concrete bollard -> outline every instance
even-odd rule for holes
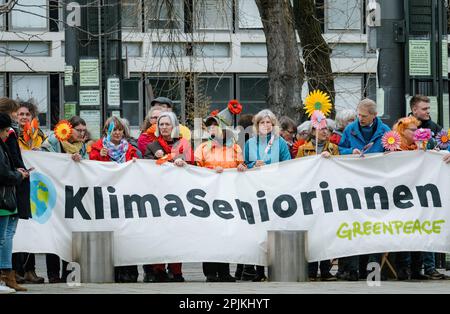
[[[292,231],[281,230],[277,231],[268,231],[268,277],[269,281],[284,282],[304,282],[308,281],[308,264],[306,255],[307,249],[306,236],[307,238],[307,231]]]
[[[81,279],[81,283],[110,283],[114,282],[114,253],[113,232],[105,232],[72,232],[72,259],[80,265]]]

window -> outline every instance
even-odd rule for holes
[[[184,11],[183,4],[184,0],[145,0],[145,9],[146,25],[148,29],[182,29],[184,21]]]
[[[334,44],[336,45],[331,45],[332,51],[331,57],[336,58],[364,58],[365,56],[365,44]]]
[[[27,57],[46,56],[50,56],[50,48],[51,42],[31,42],[33,41],[25,42],[14,42],[0,42],[0,55],[22,56]]]
[[[263,27],[259,12],[255,0],[239,0],[238,14],[239,28],[242,29],[262,29]]]
[[[329,0],[325,2],[326,21],[327,31],[332,32],[337,30],[341,30],[362,31],[362,17],[363,13],[362,6],[363,0]]]
[[[123,117],[127,119],[130,123],[130,126],[138,126],[143,119],[141,103],[140,98],[141,93],[140,90],[141,86],[141,82],[140,78],[133,78],[122,81],[123,103],[122,101],[123,109]]]
[[[181,43],[153,43],[152,46],[152,53],[154,57],[181,57],[186,55],[186,51],[185,44]]]
[[[148,77],[148,82],[151,86],[154,98],[160,97],[160,96],[169,98],[173,101],[174,105],[173,111],[180,117],[182,113],[182,107],[184,104],[182,100],[182,90],[184,89],[184,85],[182,80],[178,78],[174,77]],[[150,105],[148,103],[148,108]]]
[[[230,100],[233,98],[232,85],[232,77],[201,76],[198,79],[197,98],[203,98],[205,97],[211,101],[210,110],[221,110],[225,108]]]
[[[11,92],[10,97],[13,99],[18,99],[22,100],[29,101],[37,105],[39,113],[39,117],[40,125],[44,126],[48,125],[48,114],[47,116],[49,103],[48,94],[49,90],[48,85],[48,75],[17,75],[13,74],[15,75],[11,75]]]
[[[47,0],[18,0],[10,14],[11,18],[10,26],[12,30],[48,30],[48,9]]]
[[[336,110],[345,109],[355,109],[362,97],[362,76],[339,76],[335,78],[334,82],[336,94],[335,99],[335,104]]]
[[[1,14],[0,17],[0,30],[4,30],[5,20],[5,14]],[[5,0],[0,0],[0,5],[5,3]]]
[[[122,57],[125,58],[126,56],[131,57],[141,57],[142,55],[142,43],[140,42],[122,42]]]
[[[365,85],[364,92],[365,97],[369,98],[376,102],[377,100],[376,93],[377,95],[376,76],[375,74],[367,74],[366,77],[366,81]]]
[[[257,75],[247,76],[242,75],[238,77],[238,88],[237,99],[242,103],[243,107],[243,113],[250,113],[254,114],[258,112],[263,109],[267,108],[268,81],[268,79],[266,76],[255,76]]]
[[[140,30],[141,26],[141,0],[122,0],[122,9],[121,13],[122,18],[121,23],[122,28],[128,30]]]
[[[4,74],[0,74],[0,97],[4,97],[6,95],[5,92],[5,78]]]
[[[267,48],[265,43],[241,43],[241,57],[267,57]]]
[[[195,24],[197,29],[205,29],[228,30],[232,30],[232,0],[222,0],[218,1],[214,0],[194,0],[194,18]]]
[[[226,57],[224,58],[230,57],[230,44],[228,43],[207,43],[205,44],[195,44],[194,48],[194,52],[195,56],[200,57]]]

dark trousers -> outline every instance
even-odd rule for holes
[[[324,261],[320,261],[320,270],[321,276],[328,274],[331,268],[331,264],[330,260],[322,260]],[[316,277],[319,266],[319,262],[313,262],[308,264],[308,269],[309,277]]]
[[[211,276],[214,277],[222,277],[229,276],[230,274],[230,270],[229,263],[220,263],[204,262],[202,265],[204,275],[207,277]]]
[[[35,255],[32,253],[25,253],[19,252],[21,253],[13,253],[12,256],[12,262],[13,270],[15,270],[20,276],[24,276],[25,273],[29,271],[35,271]]]
[[[146,264],[148,265],[143,265],[144,272],[146,273],[165,272],[166,270],[165,265],[167,264]],[[168,263],[167,266],[168,270],[174,275],[182,275],[182,263]]]
[[[61,259],[55,254],[46,254],[46,258],[47,272],[48,278],[58,278],[65,279],[69,273],[67,269],[68,262],[62,260],[62,274],[61,271],[61,263],[60,265]]]
[[[265,267],[263,266],[258,266],[257,264],[256,268],[256,272],[257,276],[265,276]]]

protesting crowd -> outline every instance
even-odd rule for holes
[[[0,98],[0,293],[27,291],[21,284],[26,283],[43,284],[45,279],[36,275],[34,254],[26,252],[12,253],[14,235],[20,219],[30,219],[32,215],[30,200],[30,172],[34,169],[27,169],[21,156],[21,151],[32,150],[70,154],[74,163],[88,159],[103,162],[124,163],[138,159],[151,159],[156,161],[156,166],[169,162],[180,168],[190,165],[212,169],[219,175],[226,169],[234,168],[239,172],[292,159],[318,155],[322,158],[332,158],[337,155],[356,155],[363,158],[366,154],[416,150],[433,150],[450,151],[450,130],[444,130],[430,118],[430,99],[418,94],[410,99],[411,114],[401,118],[391,127],[385,124],[377,115],[377,104],[368,98],[360,101],[355,110],[345,109],[337,111],[334,121],[326,117],[332,109],[326,95],[318,92],[315,99],[313,92],[305,102],[305,110],[310,119],[300,124],[288,117],[277,117],[272,111],[265,109],[254,115],[241,114],[242,106],[238,101],[231,101],[223,111],[216,110],[202,119],[203,127],[200,133],[192,132],[180,122],[173,110],[174,104],[169,98],[159,97],[153,100],[137,139],[133,138],[127,120],[114,116],[107,119],[99,139],[90,138],[85,120],[77,116],[59,122],[52,132],[46,134],[39,128],[38,113],[35,105],[27,102],[19,102],[6,98]],[[308,264],[310,281],[319,280],[327,281],[340,280],[354,281],[365,278],[363,262],[381,262],[383,252],[366,256],[352,256],[338,259],[338,273],[331,274],[332,261],[327,260]],[[394,254],[398,280],[418,279],[423,280],[447,278],[435,268],[435,252],[403,252]],[[257,265],[237,265],[235,274],[231,275],[229,263],[203,263],[203,272],[207,282],[267,281],[265,266]],[[184,282],[182,263],[143,265],[145,282]],[[54,254],[46,254],[47,275],[49,283],[65,282],[68,275],[66,262]],[[115,282],[136,282],[138,278],[138,265],[115,267]],[[443,162],[450,165],[450,153],[444,155]],[[194,145],[194,140],[199,140],[201,145]]]

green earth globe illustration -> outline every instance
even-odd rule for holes
[[[54,186],[50,179],[42,174],[37,172],[31,174],[30,181],[30,200],[31,206],[32,218],[39,223],[44,224],[51,217],[52,211],[55,205],[56,201],[56,191]]]

